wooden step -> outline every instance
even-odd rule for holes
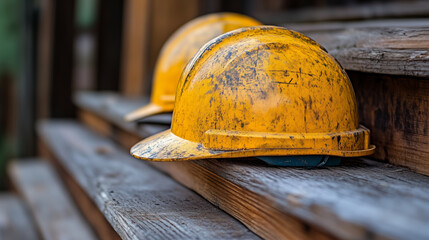
[[[254,158],[240,159],[200,160],[201,161],[151,163],[151,165],[165,172],[186,186],[192,189],[242,222],[260,236],[270,239],[286,238],[311,239],[310,233],[315,231],[324,236],[346,239],[388,238],[393,239],[429,239],[427,228],[429,221],[429,194],[427,190],[429,185],[429,177],[414,173],[407,169],[364,159],[346,160],[342,166],[323,169],[282,168],[269,166]],[[132,147],[130,143],[146,136],[148,126],[133,125],[134,129],[122,122],[122,118],[115,109],[125,108],[130,100],[119,96],[110,95],[108,99],[114,99],[113,109],[105,108],[101,111],[96,104],[85,104],[87,99],[92,98],[93,102],[101,101],[104,96],[86,93],[77,96],[78,106],[88,114],[96,115],[101,123],[115,130],[106,134],[114,137],[126,148]],[[132,136],[128,140],[118,136]],[[91,127],[96,123],[87,122]]]
[[[368,19],[398,18],[402,20],[407,17],[427,17],[429,13],[429,4],[424,0],[417,0],[413,1],[387,1],[383,2],[379,1],[365,2],[361,1],[353,4],[339,3],[335,6],[330,4],[323,6],[318,6],[298,8],[282,11],[278,9],[267,11],[260,10],[255,12],[257,18],[266,24],[277,24],[289,22],[311,22],[311,24],[323,21],[329,22],[336,21],[341,21],[345,22],[353,20]]]
[[[412,20],[388,20],[357,22],[290,25],[292,29],[303,32],[324,46],[342,65],[347,70],[355,90],[359,108],[360,122],[371,130],[371,140],[377,147],[374,157],[394,164],[408,167],[417,172],[429,175],[429,37],[429,19],[416,19]]]
[[[25,200],[34,216],[35,220],[43,239],[65,239],[69,240],[74,239],[78,240],[85,239],[96,239],[92,231],[87,224],[70,198],[63,185],[60,179],[50,165],[46,162],[36,159],[20,159],[11,163],[8,170],[9,175],[15,188]]]
[[[310,35],[315,34],[331,33],[334,35],[332,37],[339,33],[346,33],[347,30],[351,32],[358,30],[372,29],[373,32],[375,28],[379,30],[382,34],[381,29],[394,28],[398,29],[401,28],[409,29],[410,28],[421,28],[425,29],[429,24],[429,18],[393,18],[391,19],[375,19],[359,21],[331,21],[325,22],[303,23],[285,22],[277,24],[286,28]],[[330,43],[328,42],[319,42],[326,47],[335,45],[335,42]],[[338,49],[346,50],[343,46],[337,43]],[[380,47],[388,48],[388,44]],[[335,49],[331,48],[327,49],[332,51]],[[428,14],[429,12],[429,4],[428,6]]]
[[[25,205],[20,198],[13,194],[9,193],[0,193],[0,239],[11,240],[35,240],[40,239],[38,233],[34,224],[33,219]]]
[[[55,165],[60,166],[83,188],[84,194],[89,196],[103,215],[123,239],[254,239],[258,238],[243,225],[190,190],[180,185],[170,178],[152,168],[145,163],[134,159],[125,151],[109,140],[95,133],[75,121],[44,121],[38,125],[38,132],[46,147],[55,157]]]
[[[354,28],[349,28],[334,30],[320,30],[308,28],[302,32],[316,41],[327,49],[341,64],[347,70],[351,70],[369,73],[373,73],[393,75],[398,75],[429,78],[429,66],[428,62],[429,56],[429,27],[366,27],[362,26]],[[426,24],[429,20],[424,20]],[[370,25],[371,21],[366,24]],[[298,27],[296,30],[300,31]]]

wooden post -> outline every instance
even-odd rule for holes
[[[53,23],[52,19],[53,15],[53,0],[40,0],[40,21],[39,26],[38,67],[38,88],[37,99],[38,105],[37,114],[38,118],[46,118],[49,114],[49,98],[50,90],[49,85],[51,80],[50,75],[51,56],[52,34]]]
[[[122,68],[122,77],[120,87],[122,93],[129,96],[150,96],[152,78],[150,77],[161,49],[166,40],[170,37],[172,33],[185,23],[198,16],[200,12],[200,0],[165,0],[161,1],[143,0],[126,0],[125,5],[124,33]]]
[[[149,38],[150,36],[149,61],[150,69],[154,69],[158,57],[162,47],[169,37],[179,28],[186,23],[199,15],[200,11],[200,0],[170,0],[156,1],[156,0],[152,2],[150,28],[151,26]]]
[[[97,27],[96,32],[97,43],[96,58],[96,84],[95,88],[98,90],[111,90],[115,91],[119,89],[119,85],[121,62],[123,19],[124,0],[104,0],[99,2]]]
[[[145,87],[144,83],[147,76],[147,35],[149,23],[149,17],[150,0],[127,0],[125,3],[124,34],[122,64],[122,78],[120,84],[120,89],[125,95],[134,96],[141,95]]]
[[[75,0],[68,1],[52,0],[43,0],[41,3],[41,11],[39,43],[39,53],[38,104],[38,118],[59,117],[74,117],[74,107],[72,103],[72,85],[73,63],[74,29],[74,14]]]

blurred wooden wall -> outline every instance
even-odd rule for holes
[[[123,50],[122,72],[121,91],[127,95],[134,96],[149,95],[151,88],[151,75],[161,48],[170,35],[182,25],[201,14],[200,0],[165,0],[161,1],[151,0],[129,0],[125,2]]]

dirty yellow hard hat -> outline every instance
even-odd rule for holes
[[[376,146],[370,145],[370,131],[358,123],[358,110],[354,91],[348,76],[338,62],[313,40],[299,33],[278,27],[270,26],[259,26],[239,29],[222,35],[210,41],[196,54],[186,67],[181,77],[176,94],[176,103],[173,115],[171,129],[141,141],[131,149],[132,156],[146,160],[166,161],[259,156],[276,156],[317,155],[347,157],[367,156],[374,152]]]
[[[167,41],[162,49],[155,68],[151,100],[149,104],[128,114],[125,118],[128,121],[134,121],[152,115],[164,112],[172,112],[174,105],[176,88],[180,78],[181,73],[188,62],[203,45],[213,38],[229,31],[244,27],[261,25],[261,23],[254,19],[240,14],[230,13],[214,13],[197,18],[187,23],[174,33]]]

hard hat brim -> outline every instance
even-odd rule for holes
[[[147,117],[165,112],[167,112],[164,108],[158,105],[153,103],[149,103],[149,104],[142,107],[126,115],[124,118],[125,121],[130,122],[136,121]]]
[[[281,156],[304,155],[326,155],[346,157],[357,157],[370,155],[374,153],[375,149],[375,145],[370,145],[368,149],[357,150],[353,151],[317,149],[257,149],[235,150],[222,151],[205,148],[203,144],[190,141],[179,137],[173,134],[170,129],[150,137],[141,141],[131,148],[130,153],[136,158],[152,161],[179,161],[205,159],[216,158],[232,158],[245,157],[268,156]]]

